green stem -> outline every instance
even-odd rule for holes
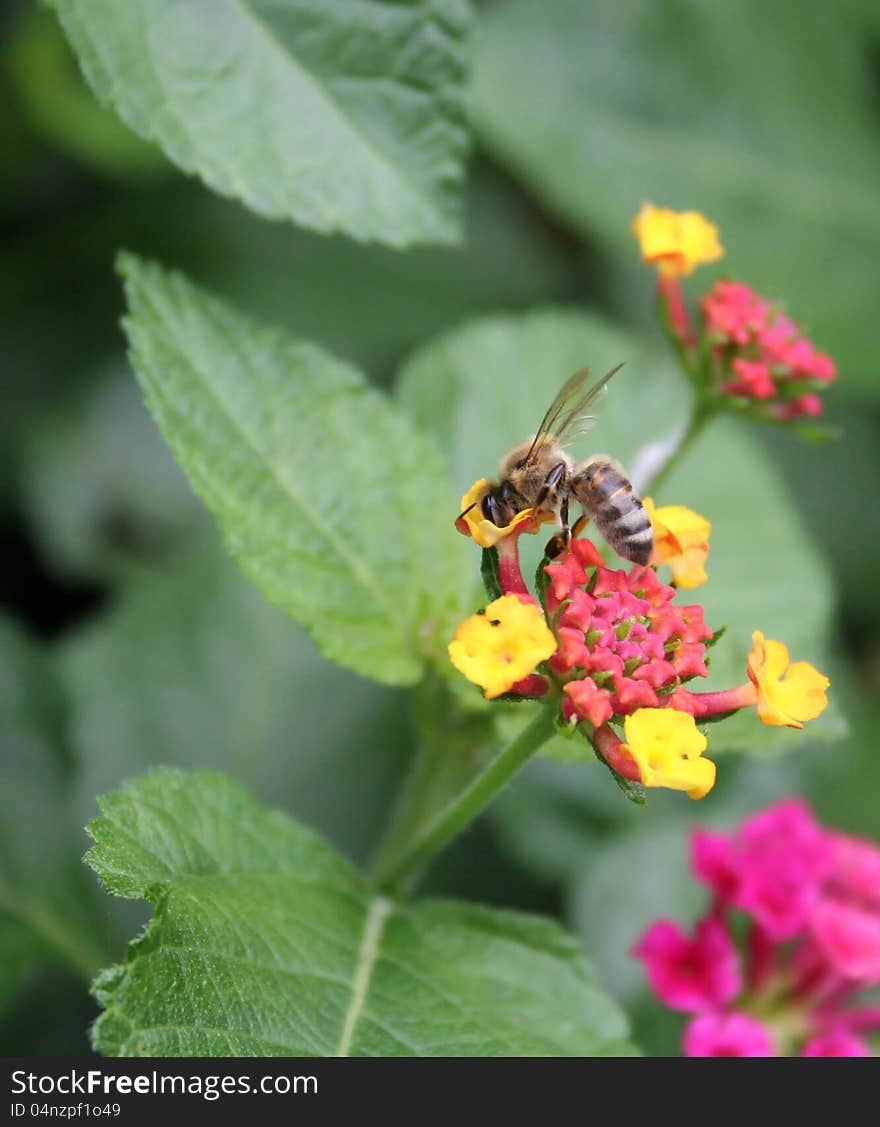
[[[707,424],[720,411],[720,404],[715,397],[702,396],[696,400],[688,423],[679,440],[669,452],[662,463],[642,488],[643,494],[655,495],[669,475],[702,432]]]
[[[107,961],[108,956],[98,948],[93,948],[85,942],[81,942],[69,920],[61,921],[50,912],[27,900],[17,896],[3,884],[0,888],[0,908],[28,928],[46,952],[54,953],[61,962],[87,985],[91,983],[99,967]]]
[[[554,733],[558,703],[555,699],[544,706],[513,742],[490,759],[471,782],[442,808],[437,815],[406,843],[380,853],[374,866],[372,876],[377,886],[388,895],[399,898],[410,890],[431,858],[452,841],[491,801],[515,774],[543,745]]]

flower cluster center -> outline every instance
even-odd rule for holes
[[[771,403],[773,414],[781,418],[804,416],[816,417],[822,413],[822,401],[816,393],[836,378],[836,368],[830,356],[817,350],[794,322],[744,284],[721,280],[702,299],[702,310],[707,334],[714,347],[716,358],[729,365],[730,377],[721,386],[729,394]]]
[[[563,557],[545,568],[549,581],[546,597],[547,613],[556,630],[559,646],[548,664],[564,684],[563,714],[599,725],[614,716],[626,716],[640,708],[661,706],[660,698],[693,676],[706,676],[705,643],[713,634],[705,624],[701,606],[675,606],[675,588],[662,583],[652,567],[636,567],[630,572],[608,569],[589,540],[574,540]]]

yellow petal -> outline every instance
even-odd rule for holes
[[[759,717],[766,725],[785,726],[801,729],[805,721],[814,719],[827,708],[827,690],[831,682],[810,664],[801,661],[790,665],[788,648],[779,641],[765,638],[761,631],[754,631],[753,646],[748,658],[748,675],[758,691],[757,709]]]
[[[487,699],[492,699],[510,690],[513,685],[534,671],[535,667],[554,653],[557,645],[556,638],[547,626],[542,612],[535,603],[522,601],[516,596],[506,594],[487,606],[484,614],[475,614],[461,623],[448,647],[450,661],[467,679],[483,688]]]
[[[669,563],[673,580],[682,589],[692,589],[707,581],[708,577],[705,568],[709,547],[708,541],[712,524],[699,514],[683,506],[665,506],[657,508],[650,497],[644,499],[644,504],[651,520],[654,532],[654,550],[651,562],[655,564]]]
[[[491,548],[515,531],[535,533],[542,524],[556,520],[554,515],[546,510],[535,510],[531,508],[520,511],[508,525],[501,527],[497,526],[482,515],[481,501],[493,486],[488,479],[478,479],[463,496],[461,500],[461,515],[455,522],[457,529],[465,535],[472,537],[481,548]]]
[[[678,558],[670,561],[673,582],[680,588],[686,590],[695,588],[708,581],[708,576],[704,565],[709,548],[704,549],[694,549],[683,552]]]
[[[657,265],[661,273],[669,277],[689,275],[697,265],[714,262],[723,257],[724,249],[719,240],[717,227],[696,211],[678,212],[645,204],[633,222],[632,229],[639,242],[643,260],[647,263]]]
[[[642,784],[646,786],[659,786],[685,791],[693,799],[703,798],[712,788],[716,777],[715,763],[701,757],[707,746],[707,740],[697,728],[694,719],[690,714],[667,708],[656,709],[646,708],[637,710],[625,718],[624,725],[626,741],[624,745],[639,767]]]

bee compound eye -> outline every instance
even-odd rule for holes
[[[501,512],[501,508],[498,500],[494,493],[490,491],[483,499],[481,506],[481,510],[485,518],[500,528],[502,524]]]

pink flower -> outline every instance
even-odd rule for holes
[[[815,417],[821,414],[824,404],[817,393],[836,378],[836,368],[830,356],[820,352],[791,319],[783,315],[767,301],[743,284],[721,280],[704,296],[701,303],[705,336],[711,346],[716,378],[724,392],[751,401],[767,418],[790,419],[802,416]]]
[[[843,1029],[832,1029],[813,1037],[804,1047],[800,1055],[804,1057],[867,1057],[872,1055],[864,1042]]]
[[[770,306],[766,300],[760,298],[747,285],[720,279],[701,301],[705,327],[710,338],[720,344],[731,344],[744,347],[765,329]]]
[[[825,835],[803,802],[788,800],[751,817],[726,842],[717,835],[695,834],[692,843],[694,871],[712,886],[722,901],[749,912],[773,940],[781,941],[793,936],[804,927],[819,899],[822,883],[832,867],[832,857]]]
[[[626,716],[641,708],[660,707],[659,691],[670,689],[695,676],[706,676],[705,641],[712,636],[699,605],[680,607],[674,603],[676,589],[660,582],[653,567],[634,567],[631,572],[605,567],[589,540],[575,538],[564,556],[544,568],[550,581],[546,597],[548,616],[558,615],[559,647],[549,662],[554,673],[565,682],[563,712],[567,719],[575,716],[596,726],[615,716]]]
[[[880,1005],[872,1004],[864,989],[880,984],[880,849],[872,842],[823,829],[802,800],[789,798],[753,815],[731,834],[698,829],[692,836],[692,864],[695,875],[713,890],[713,907],[689,940],[674,923],[663,920],[651,926],[633,953],[645,962],[652,989],[667,1006],[701,1013],[687,1028],[684,1042],[686,1055],[769,1055],[848,1056],[870,1055],[870,1048],[860,1034],[880,1028]],[[746,930],[730,928],[734,910],[749,917]],[[732,935],[743,935],[742,971]],[[769,1025],[763,1026],[750,1013],[760,1012]]]
[[[733,394],[751,396],[757,399],[771,399],[777,396],[777,388],[770,374],[769,364],[765,361],[756,361],[743,358],[735,358],[731,364],[731,368],[739,378],[728,382],[723,385],[725,390]]]
[[[567,698],[563,703],[563,714],[567,720],[576,715],[579,720],[587,720],[597,728],[612,716],[611,694],[607,689],[601,688],[589,677],[582,680],[570,682],[564,686],[564,692]]]
[[[825,900],[816,907],[810,922],[812,933],[818,945],[829,962],[843,977],[868,982],[880,982],[880,915],[829,900]]]
[[[824,406],[820,397],[814,393],[808,393],[786,403],[781,403],[775,407],[775,413],[781,418],[787,419],[801,417],[817,418],[822,414]]]
[[[693,831],[691,838],[691,856],[694,875],[713,889],[721,905],[726,906],[734,902],[739,883],[739,877],[734,861],[733,852],[730,841],[725,834],[698,828]]]
[[[737,951],[722,920],[712,915],[697,925],[692,939],[674,922],[661,920],[651,926],[633,950],[633,956],[644,960],[649,980],[657,996],[670,1008],[697,1013],[726,1004],[736,996],[742,984]]]
[[[828,833],[827,837],[833,860],[833,868],[826,887],[827,894],[860,903],[880,913],[880,849],[869,840],[836,833]]]
[[[768,1030],[756,1019],[745,1013],[731,1011],[726,1013],[713,1012],[702,1014],[692,1019],[685,1030],[683,1048],[686,1057],[770,1057],[776,1055]]]
[[[871,984],[880,982],[880,851],[869,841],[843,835],[828,834],[827,841],[832,860],[831,870],[823,886],[821,900],[812,913],[810,927],[815,943],[837,973],[843,977]]]

